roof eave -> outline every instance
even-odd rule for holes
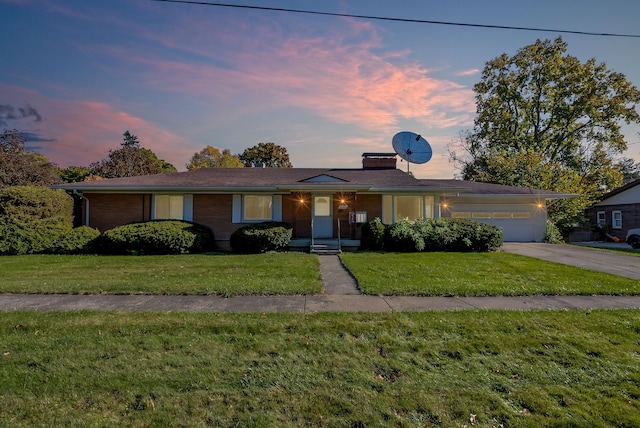
[[[205,186],[80,186],[58,185],[51,188],[56,188],[83,193],[112,193],[116,192],[123,193],[142,193],[140,192],[153,193],[163,192],[172,193],[235,193],[258,192],[276,192],[279,190],[277,186],[237,186],[227,187]]]
[[[407,193],[435,193],[444,194],[449,192],[464,193],[469,192],[469,188],[443,188],[423,186],[400,186],[392,187],[387,186],[383,187],[373,187],[369,190],[382,193],[400,192]]]
[[[522,193],[507,194],[485,193],[466,193],[462,196],[466,197],[481,198],[501,198],[508,199],[519,198],[526,199],[535,198],[548,200],[570,198],[579,197],[579,194],[557,193],[530,193],[526,194]],[[446,194],[446,196],[451,197],[456,197],[461,195],[453,194]]]

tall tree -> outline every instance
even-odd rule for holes
[[[232,155],[229,149],[223,149],[222,153],[218,148],[208,145],[200,151],[196,153],[191,157],[190,161],[186,166],[187,170],[192,170],[204,168],[240,168],[245,166],[237,155]]]
[[[71,183],[84,181],[87,177],[91,175],[91,171],[88,167],[74,166],[70,166],[59,170],[59,174],[62,180],[67,183]]]
[[[15,186],[45,186],[61,182],[57,172],[58,168],[43,155],[39,153],[30,151],[25,148],[27,138],[18,131],[14,130],[5,130],[0,136],[0,188]]]
[[[258,145],[245,149],[243,153],[238,156],[244,165],[244,166],[249,167],[261,165],[265,167],[286,168],[290,168],[293,166],[290,161],[286,148],[282,147],[271,142],[266,143],[259,143]]]
[[[575,57],[566,54],[567,44],[559,38],[554,41],[540,41],[520,49],[513,57],[504,54],[486,63],[480,82],[475,85],[477,113],[473,130],[462,134],[459,145],[450,152],[452,160],[461,171],[463,179],[521,186],[527,186],[580,194],[580,198],[554,203],[549,210],[550,216],[562,228],[580,220],[584,209],[600,198],[604,189],[617,187],[623,179],[614,159],[626,149],[627,144],[620,129],[620,122],[639,123],[640,116],[634,108],[640,100],[640,91],[621,74],[608,70],[605,64],[591,59],[583,63]]]
[[[158,158],[151,150],[141,147],[137,136],[133,135],[127,130],[123,135],[123,142],[119,149],[110,149],[108,158],[90,165],[91,174],[97,176],[105,178],[127,177],[145,175],[157,174],[165,172],[175,172],[176,170],[174,166]]]
[[[617,163],[619,169],[623,176],[623,184],[627,184],[636,180],[640,179],[640,163],[636,163],[634,159],[630,158],[623,158]]]

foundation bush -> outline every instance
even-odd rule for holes
[[[234,251],[242,253],[263,253],[269,251],[282,251],[287,249],[292,236],[292,224],[285,222],[263,222],[244,226],[233,232],[230,237],[230,245]]]
[[[109,254],[134,254],[141,255],[199,253],[214,250],[214,235],[210,228],[192,222],[176,220],[154,220],[146,222],[136,222],[117,227],[103,233],[100,238],[99,247],[101,252]]]

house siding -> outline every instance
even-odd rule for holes
[[[127,223],[138,221],[148,221],[151,217],[151,194],[84,194],[83,205],[82,209],[83,215],[83,224],[85,224],[85,218],[87,199],[89,202],[89,226],[97,229],[102,232]]]
[[[605,219],[606,223],[603,231],[618,238],[625,239],[629,229],[640,228],[640,203],[636,203],[632,204],[623,204],[595,206],[590,209],[590,225],[597,226],[597,212],[601,211],[605,212]],[[612,229],[611,227],[613,211],[620,211],[622,215],[622,229]]]

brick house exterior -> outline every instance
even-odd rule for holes
[[[312,238],[347,239],[359,244],[362,224],[379,216],[384,223],[392,223],[398,220],[443,217],[466,218],[495,225],[503,229],[505,241],[542,241],[546,224],[546,200],[575,196],[541,190],[455,180],[417,179],[395,167],[395,154],[381,153],[363,154],[363,169],[307,168],[210,168],[184,172],[64,184],[55,186],[82,196],[83,224],[104,231],[126,223],[167,218],[183,219],[211,227],[221,248],[227,248],[231,233],[244,225],[264,221],[284,221],[293,224],[293,239],[303,242]]]
[[[625,239],[628,230],[636,228],[640,228],[640,179],[625,185],[606,194],[599,203],[595,204],[590,210],[589,215],[591,225],[595,227],[599,227],[609,234],[618,238]]]

